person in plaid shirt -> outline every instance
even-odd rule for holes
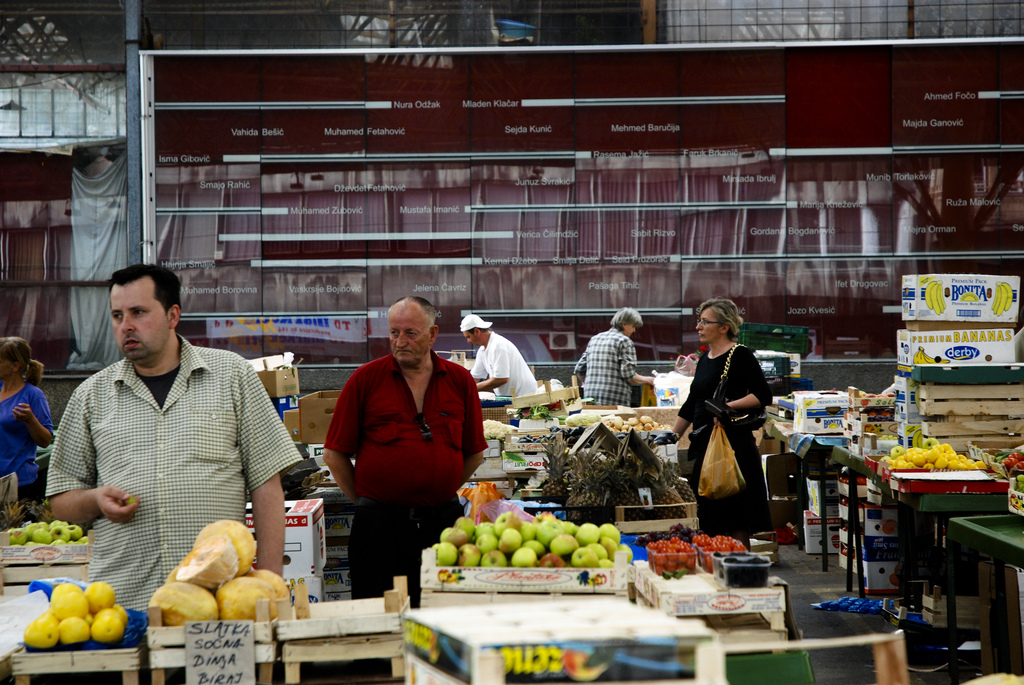
[[[631,405],[631,391],[629,386],[643,384],[654,386],[654,377],[639,375],[636,371],[636,352],[630,337],[643,323],[641,315],[633,308],[622,308],[612,317],[610,329],[591,338],[583,355],[575,367],[574,373],[584,379],[584,392],[596,405],[627,406]]]
[[[181,314],[178,276],[161,266],[137,264],[115,272],[109,282],[114,337],[125,359],[91,376],[74,391],[62,418],[49,467],[46,491],[55,517],[89,526],[95,531],[88,578],[112,584],[120,605],[144,611],[151,596],[191,549],[197,534],[207,523],[226,518],[245,522],[247,491],[251,496],[260,568],[282,573],[285,523],[281,475],[301,459],[251,363],[231,352],[193,346],[175,333]]]

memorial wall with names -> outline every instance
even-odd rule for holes
[[[415,293],[433,302],[441,312],[438,350],[466,349],[457,322],[472,310],[517,344],[531,363],[571,363],[621,306],[637,308],[646,322],[634,337],[640,359],[664,361],[697,348],[695,306],[713,295],[733,298],[748,321],[810,327],[814,345],[810,359],[894,359],[902,274],[937,272],[1024,273],[1024,71],[1024,43],[1009,41],[979,45],[915,44],[769,47],[754,49],[503,50],[297,54],[147,53],[143,58],[152,93],[143,109],[153,117],[146,162],[152,170],[150,221],[144,230],[154,261],[174,269],[183,279],[183,333],[193,340],[255,356],[291,351],[310,365],[358,364],[388,352],[386,308],[399,297]]]

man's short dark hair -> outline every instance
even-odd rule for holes
[[[175,305],[180,306],[180,280],[174,272],[164,267],[152,264],[135,264],[114,272],[108,282],[108,292],[114,285],[125,286],[147,276],[153,280],[155,285],[155,297],[163,305],[165,312]]]

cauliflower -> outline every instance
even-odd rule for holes
[[[589,426],[601,420],[601,418],[598,414],[590,413],[579,413],[568,416],[565,422],[565,425],[570,427],[583,426]]]
[[[502,440],[511,432],[512,426],[494,420],[488,419],[483,421],[483,427],[485,439],[492,440]]]

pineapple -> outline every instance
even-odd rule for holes
[[[677,477],[677,471],[675,465],[670,463],[664,465],[658,479],[651,484],[652,496],[655,505],[680,504],[686,501],[676,489],[674,485]],[[655,518],[685,518],[686,512],[685,507],[670,507],[655,511]],[[687,489],[692,493],[687,483]]]
[[[566,442],[563,435],[560,431],[546,446],[547,470],[548,478],[542,487],[542,494],[546,497],[564,497],[569,494],[566,482],[568,456]]]
[[[595,518],[589,508],[603,507],[607,498],[610,473],[614,470],[616,461],[597,449],[588,447],[580,449],[570,458],[569,467],[574,479],[566,505],[571,508],[579,507],[588,509],[583,511],[570,511],[566,517],[573,521],[583,521]]]
[[[55,520],[49,500],[45,499],[40,503],[29,501],[27,508],[34,521],[49,524]]]
[[[26,509],[23,503],[28,500],[19,500],[21,501],[5,502],[0,510],[0,530],[7,530],[20,527],[25,519]]]

